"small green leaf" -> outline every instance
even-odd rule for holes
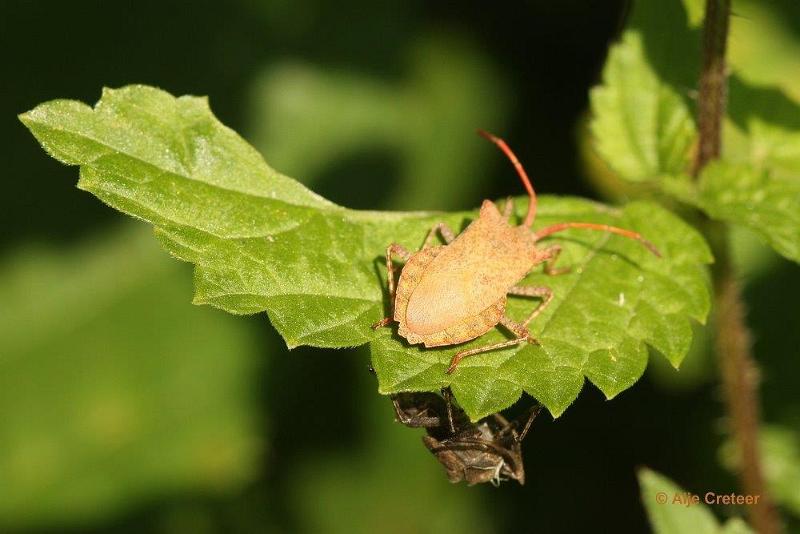
[[[695,126],[689,109],[679,94],[667,84],[661,81],[646,59],[641,33],[632,28],[624,33],[620,42],[612,46],[603,72],[603,84],[592,89],[590,96],[593,115],[591,129],[599,153],[622,178],[632,181],[644,181],[658,178],[663,175],[678,174],[685,171],[690,160],[690,149],[696,137]]]
[[[757,87],[778,88],[795,101],[800,102],[800,38],[793,24],[800,18],[800,6],[795,2],[765,2],[757,0],[735,0],[733,8],[734,14],[730,19],[730,32],[728,42],[728,62],[733,73]]]
[[[723,133],[724,149],[724,159],[729,162],[748,164],[758,169],[768,170],[772,175],[797,180],[800,175],[800,106],[782,91],[774,87],[749,84],[741,78],[735,76],[730,78],[728,116]]]
[[[660,351],[677,367],[688,349],[691,336],[688,319],[704,320],[710,304],[704,264],[711,260],[705,241],[689,226],[657,205],[639,202],[619,211],[578,199],[541,198],[536,227],[567,221],[606,223],[637,230],[657,245],[665,257],[657,259],[637,243],[600,232],[571,231],[547,240],[564,246],[560,261],[573,272],[556,278],[533,273],[522,283],[552,286],[556,296],[551,306],[531,325],[542,346],[528,346],[469,357],[453,375],[443,373],[454,351],[505,339],[496,329],[471,344],[430,351],[406,345],[389,328],[374,332],[369,326],[386,314],[384,251],[392,241],[416,251],[434,222],[443,221],[460,230],[476,213],[444,214],[355,211],[336,206],[268,167],[248,144],[216,120],[202,98],[174,97],[154,88],[134,86],[105,92],[95,109],[73,102],[59,101],[43,104],[21,118],[50,153],[64,162],[81,165],[79,186],[115,208],[153,223],[160,241],[175,257],[195,263],[195,300],[236,313],[266,312],[289,346],[346,347],[373,341],[372,354],[382,393],[413,390],[434,391],[449,384],[470,417],[477,418],[511,405],[526,390],[559,416],[579,393],[585,375],[610,398],[634,384],[647,364],[647,344]],[[529,299],[512,299],[508,308],[510,316],[520,318],[536,304]]]
[[[711,217],[734,224],[746,226],[754,231],[778,252],[789,259],[800,262],[800,180],[772,176],[768,171],[757,170],[750,166],[719,162],[714,162],[705,168],[700,176],[698,203]]]
[[[214,310],[193,308],[185,300],[191,287],[185,267],[165,257],[143,224],[120,229],[67,252],[33,247],[21,250],[0,265],[0,474],[0,530],[6,532],[24,528],[87,525],[172,493],[225,493],[241,489],[256,474],[261,449],[263,416],[257,413],[257,385],[254,379],[259,359],[255,333],[247,324]]]
[[[687,505],[687,499],[692,495],[664,476],[646,468],[640,470],[638,474],[642,500],[652,527],[654,534],[685,534],[690,532],[694,534],[753,534],[752,530],[741,519],[735,518],[728,520],[724,525],[720,525],[707,505],[703,503],[703,495],[696,495],[701,499],[699,503]]]

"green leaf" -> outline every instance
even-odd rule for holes
[[[734,15],[730,20],[730,27],[728,59],[732,71],[755,86],[779,88],[796,102],[800,101],[800,37],[792,24],[800,18],[800,6],[795,2],[764,2],[757,0],[735,0],[733,7]]]
[[[681,0],[687,13],[687,21],[689,26],[695,28],[702,26],[705,12],[705,5],[704,0]]]
[[[731,77],[729,87],[729,119],[723,132],[725,161],[750,164],[757,168],[767,170],[776,176],[797,180],[800,176],[800,106],[783,92],[775,88],[751,85],[737,77]]]
[[[191,285],[185,267],[168,259],[142,225],[113,232],[68,252],[39,248],[22,249],[0,265],[0,424],[0,530],[51,526],[86,525],[166,495],[177,493],[225,493],[240,490],[256,471],[261,449],[262,416],[257,413],[257,355],[255,333],[247,324],[213,310],[192,308],[185,300]]]
[[[373,360],[382,393],[421,390],[433,391],[449,385],[468,414],[477,419],[514,403],[525,390],[545,405],[555,417],[561,414],[581,391],[585,376],[610,399],[637,382],[647,364],[646,343],[665,355],[676,368],[688,350],[692,335],[688,316],[703,321],[709,308],[709,296],[703,263],[711,259],[705,243],[693,229],[664,210],[650,203],[631,203],[621,212],[576,199],[543,200],[536,225],[573,220],[601,222],[635,229],[655,239],[665,256],[658,260],[637,244],[603,234],[577,231],[557,240],[564,248],[560,261],[572,268],[570,273],[553,277],[538,272],[528,276],[521,285],[548,285],[556,295],[551,305],[531,324],[531,331],[542,346],[524,345],[471,357],[464,360],[452,376],[443,373],[455,352],[508,339],[495,330],[468,344],[438,350],[412,350],[391,331],[381,330],[372,345]],[[510,299],[507,310],[510,317],[522,319],[536,305],[528,299]]]
[[[561,260],[573,272],[555,278],[533,273],[525,282],[551,285],[556,294],[553,304],[531,327],[543,344],[478,355],[467,360],[452,376],[443,372],[455,349],[425,350],[405,345],[388,328],[375,332],[369,326],[386,314],[384,251],[394,241],[416,251],[431,225],[442,220],[457,230],[476,215],[355,211],[334,205],[268,167],[248,144],[214,118],[203,99],[192,97],[175,98],[157,89],[134,86],[106,92],[94,110],[77,102],[57,101],[44,104],[20,117],[49,152],[64,162],[82,165],[79,186],[119,210],[152,222],[163,245],[176,257],[195,263],[195,302],[210,304],[234,313],[266,312],[289,346],[345,347],[373,341],[372,353],[381,391],[432,390],[451,384],[459,402],[473,419],[510,406],[525,390],[543,402],[555,416],[561,414],[579,393],[585,375],[610,398],[634,384],[646,366],[648,345],[663,353],[677,367],[691,342],[690,318],[703,321],[708,311],[709,301],[705,267],[711,256],[702,238],[681,220],[653,204],[638,203],[619,211],[578,199],[541,198],[538,226],[572,220],[614,224],[640,231],[657,245],[665,257],[657,259],[635,242],[598,232],[572,231],[548,241],[563,244]],[[521,317],[533,303],[514,298],[508,308],[511,317]],[[472,344],[484,344],[505,338],[495,330]]]
[[[639,470],[638,476],[639,480],[642,500],[652,527],[655,534],[684,534],[690,532],[694,534],[752,534],[753,532],[745,522],[738,518],[729,519],[723,526],[718,522],[709,508],[703,501],[704,495],[695,495],[700,499],[699,503],[686,506],[686,500],[691,494],[678,486],[673,482],[665,477],[651,470],[645,468]]]
[[[590,96],[593,118],[590,127],[599,153],[622,178],[632,181],[653,180],[663,175],[678,174],[685,171],[690,161],[690,149],[696,138],[695,126],[689,109],[679,94],[669,85],[663,82],[647,60],[640,31],[632,28],[624,33],[620,42],[612,46],[603,72],[603,84],[591,90]]]
[[[696,136],[688,105],[680,95],[696,85],[694,72],[699,54],[690,51],[698,39],[698,31],[693,29],[703,12],[699,2],[668,3],[643,0],[636,4],[621,42],[612,48],[604,70],[604,84],[592,91],[593,131],[602,157],[626,180],[655,180],[663,192],[701,208],[714,218],[751,228],[785,257],[800,261],[800,106],[779,89],[763,84],[785,80],[753,73],[759,62],[747,57],[747,50],[761,46],[774,47],[768,31],[756,33],[743,27],[754,23],[766,29],[777,24],[763,9],[745,2],[747,16],[733,19],[738,30],[730,40],[736,44],[732,59],[736,74],[730,78],[729,118],[725,120],[723,162],[703,171],[699,185],[689,179],[686,172],[692,144]],[[664,32],[678,32],[678,36],[664,40]]]
[[[698,203],[711,217],[734,224],[746,226],[754,231],[778,252],[789,259],[800,262],[800,181],[773,176],[768,172],[748,166],[721,162],[714,162],[705,168],[700,177]]]
[[[600,156],[624,179],[632,181],[655,180],[664,191],[685,200],[667,181],[686,173],[697,134],[691,116],[689,92],[697,87],[699,57],[699,30],[693,28],[702,16],[702,2],[660,2],[653,0],[642,0],[634,4],[628,27],[619,43],[611,48],[604,70],[603,84],[593,90],[591,96],[593,119],[591,127]],[[733,74],[730,78],[728,116],[724,122],[723,157],[726,161],[750,164],[778,176],[797,179],[800,168],[800,108],[797,101],[795,66],[797,54],[778,54],[777,49],[790,50],[798,46],[774,14],[761,4],[742,2],[733,8],[739,16],[732,18],[731,55]],[[791,61],[777,59],[789,56]]]

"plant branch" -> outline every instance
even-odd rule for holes
[[[740,285],[730,260],[726,236],[722,236],[720,245],[715,247],[715,256],[717,260],[717,269],[715,273],[716,323],[716,349],[726,408],[738,457],[736,462],[741,488],[746,495],[761,495],[758,504],[747,508],[750,521],[759,534],[774,534],[782,531],[780,518],[765,483],[759,444],[760,411],[758,389],[760,373],[752,354],[752,342],[750,332],[745,322],[746,308],[743,302]]]
[[[727,240],[727,227],[712,224],[708,226],[712,239],[717,266],[714,275],[717,317],[716,348],[726,407],[731,425],[731,430],[739,452],[738,465],[740,484],[745,494],[761,496],[758,504],[748,508],[750,522],[760,534],[775,534],[782,530],[780,518],[766,487],[758,443],[760,412],[758,393],[759,371],[752,354],[751,336],[745,321],[746,312],[739,283],[732,265]],[[730,12],[730,0],[707,0],[703,32],[703,53],[698,106],[699,145],[693,168],[695,179],[707,163],[719,157],[721,150],[721,132],[727,97],[727,78],[725,58]]]
[[[697,176],[702,168],[710,161],[719,157],[721,150],[721,126],[725,111],[727,96],[727,77],[725,60],[730,10],[730,0],[707,0],[703,32],[702,55],[702,67],[699,85],[698,113],[699,145],[692,173]]]

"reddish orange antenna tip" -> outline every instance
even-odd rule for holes
[[[476,131],[479,135],[485,138],[490,141],[495,143],[497,142],[499,138],[493,134],[487,131],[480,128],[476,129]]]
[[[530,198],[528,212],[524,221],[523,225],[530,228],[535,218],[537,203],[536,195],[530,180],[524,168],[514,153],[503,139],[496,136],[482,129],[477,129],[477,133],[493,143],[500,148],[514,166]]]
[[[640,241],[645,247],[657,257],[661,259],[662,255],[656,246],[647,240],[643,238]]]

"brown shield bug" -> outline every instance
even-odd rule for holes
[[[396,419],[407,426],[425,428],[428,435],[423,437],[423,442],[445,468],[450,481],[456,483],[464,480],[470,485],[489,482],[496,486],[502,481],[512,479],[524,485],[525,475],[521,451],[521,444],[541,406],[537,405],[532,408],[521,432],[517,430],[518,422],[511,423],[498,413],[492,415],[472,424],[461,409],[453,406],[449,395],[445,389],[445,399],[433,393],[403,393],[392,396]]]
[[[374,324],[373,328],[389,325],[393,320],[399,324],[398,333],[410,343],[433,347],[455,345],[475,339],[499,324],[511,332],[515,339],[455,353],[446,372],[451,374],[465,357],[526,342],[537,343],[528,330],[528,324],[547,307],[554,295],[549,287],[516,286],[537,264],[544,263],[545,274],[557,274],[566,270],[553,268],[561,249],[557,244],[539,249],[538,241],[569,228],[577,228],[605,231],[638,241],[660,258],[657,248],[637,232],[603,224],[583,222],[563,222],[532,232],[537,206],[536,194],[524,169],[505,141],[479,129],[479,134],[496,144],[512,162],[530,198],[527,214],[522,225],[513,226],[508,223],[514,209],[510,198],[505,205],[502,214],[493,202],[484,200],[477,218],[457,237],[445,223],[437,223],[429,232],[421,249],[413,254],[399,244],[393,243],[386,249],[386,266],[388,273],[388,288],[392,310],[391,315]],[[506,316],[505,309],[508,295],[539,298],[540,302],[521,323]],[[405,261],[399,279],[395,285],[394,262],[395,256]],[[431,246],[438,231],[446,244],[441,246]]]

